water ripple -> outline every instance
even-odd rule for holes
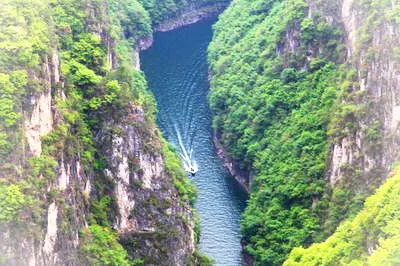
[[[212,35],[211,28],[213,21],[205,21],[166,33],[156,33],[154,46],[142,54],[142,67],[147,77],[149,85],[157,100],[159,112],[158,117],[158,123],[166,138],[177,147],[178,151],[185,157],[189,157],[198,164],[199,170],[193,179],[199,192],[196,208],[200,214],[202,230],[200,245],[200,250],[216,260],[216,265],[233,266],[241,265],[241,254],[239,226],[240,215],[245,206],[246,197],[244,193],[223,168],[219,159],[215,153],[212,143],[211,115],[207,101],[207,96],[209,85],[207,80],[208,70],[206,55],[207,47]],[[181,138],[181,146],[178,138],[179,134]],[[190,150],[194,151],[190,157]]]

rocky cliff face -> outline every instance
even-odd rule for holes
[[[41,92],[30,96],[30,98],[31,112],[25,114],[25,132],[30,151],[32,155],[36,156],[41,154],[41,138],[49,133],[53,128],[54,120],[52,106],[51,86],[59,82],[60,82],[59,59],[58,51],[55,50],[52,54],[50,58],[45,57],[44,62],[42,64],[42,73],[44,73],[42,77],[34,77],[41,80],[45,87]]]
[[[223,163],[223,167],[225,167],[236,181],[240,184],[243,189],[248,193],[250,193],[251,180],[252,176],[251,171],[247,170],[244,170],[240,168],[240,164],[229,156],[226,150],[223,146],[220,140],[220,136],[219,138],[215,132],[213,139],[214,146],[217,152],[217,154],[222,161]]]
[[[161,22],[155,26],[155,30],[163,32],[169,31],[183,26],[195,23],[199,21],[210,17],[215,16],[220,13],[225,9],[229,2],[221,2],[206,4],[202,3],[198,3],[194,2],[196,3],[191,3],[180,10],[173,16]]]
[[[183,265],[195,250],[195,242],[193,230],[193,220],[191,207],[181,200],[173,183],[172,177],[166,171],[162,151],[162,147],[158,139],[157,130],[154,126],[146,123],[143,111],[140,106],[132,106],[131,113],[121,121],[112,121],[108,122],[107,128],[111,128],[119,133],[100,135],[98,141],[104,144],[102,149],[108,160],[108,165],[105,171],[106,177],[115,182],[113,192],[116,210],[113,219],[113,227],[119,232],[122,242],[127,250],[136,257],[145,258],[147,263],[157,265]]]
[[[36,193],[46,193],[32,200],[41,202],[33,206],[39,209],[26,211],[17,223],[2,227],[2,262],[6,265],[51,265],[68,264],[73,265],[78,264],[79,234],[80,229],[87,226],[88,205],[87,198],[91,191],[91,179],[83,169],[79,154],[70,157],[62,149],[56,158],[57,165],[54,169],[54,179],[46,184],[42,191],[36,191]],[[24,112],[24,136],[28,145],[23,156],[26,160],[23,167],[27,168],[29,158],[41,158],[43,146],[42,138],[51,132],[59,122],[60,116],[55,106],[54,88],[59,87],[59,93],[65,97],[60,81],[62,75],[60,71],[59,52],[54,48],[50,57],[44,57],[41,64],[41,74],[35,77],[45,87],[39,92],[33,93],[26,98],[26,108]],[[45,192],[57,192],[58,196],[52,197]],[[36,178],[45,178],[42,173]],[[30,175],[27,169],[24,175]]]
[[[160,135],[154,124],[141,106],[132,100],[123,111],[123,116],[111,110],[106,110],[96,126],[89,128],[85,136],[93,136],[93,140],[86,140],[80,137],[82,127],[75,123],[77,118],[68,118],[68,114],[77,115],[78,110],[66,105],[77,94],[71,95],[71,77],[61,70],[67,59],[61,57],[66,48],[59,44],[52,44],[49,53],[41,57],[39,67],[35,66],[29,74],[29,79],[40,83],[40,90],[30,91],[22,105],[23,119],[20,123],[24,133],[20,135],[23,150],[18,159],[9,158],[15,169],[24,169],[16,181],[10,178],[10,182],[17,182],[26,195],[25,209],[17,210],[13,221],[0,221],[0,253],[0,264],[9,265],[80,265],[89,263],[82,249],[81,233],[96,219],[94,203],[106,196],[111,198],[111,206],[106,212],[112,228],[116,230],[122,243],[132,258],[138,258],[148,264],[161,265],[183,265],[189,262],[195,249],[193,214],[188,200],[182,198],[174,184],[175,180],[172,173],[166,171],[165,158]],[[92,34],[100,39],[100,46],[105,52],[105,59],[109,68],[104,76],[117,72],[123,63],[116,50],[117,40],[108,31],[111,22],[108,11],[108,1],[102,1],[99,5],[87,0],[84,5],[85,34]],[[91,148],[83,145],[84,140],[97,150],[93,153],[100,157],[103,166],[95,166],[93,160],[86,157]],[[54,29],[48,28],[44,34],[55,35]],[[146,98],[144,105],[150,104],[151,98]],[[3,172],[2,178],[8,179],[8,173]],[[97,115],[96,112],[88,112],[87,116]],[[63,34],[69,35],[67,25]],[[137,69],[140,61],[136,57],[136,65]],[[135,78],[141,82],[141,78],[139,74]],[[134,46],[130,55],[134,57]],[[135,71],[132,64],[130,71]]]
[[[345,102],[354,104],[358,111],[356,115],[353,128],[347,130],[352,133],[346,135],[334,144],[331,159],[331,165],[327,175],[332,186],[342,181],[351,183],[354,189],[360,192],[368,190],[372,186],[380,185],[386,177],[394,162],[399,161],[399,154],[398,147],[400,143],[398,124],[400,115],[399,110],[400,67],[399,60],[395,50],[400,44],[400,30],[396,16],[396,9],[399,3],[392,1],[383,2],[375,1],[358,1],[344,0],[340,2],[341,19],[345,29],[347,54],[347,62],[357,71],[353,79],[353,83]],[[353,175],[357,172],[358,176]]]
[[[240,162],[242,169],[253,169],[255,173],[252,182],[250,199],[242,221],[245,249],[252,257],[254,265],[280,265],[284,260],[286,255],[293,247],[321,241],[335,230],[339,223],[359,210],[365,197],[373,192],[386,178],[391,167],[398,159],[398,115],[399,59],[398,55],[399,39],[399,1],[325,1],[303,0],[267,1],[248,1],[234,0],[215,25],[214,39],[209,48],[209,58],[212,74],[210,99],[211,107],[215,113],[214,126],[224,147],[233,159]]]

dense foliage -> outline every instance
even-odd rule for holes
[[[0,231],[12,224],[14,230],[18,231],[25,225],[30,223],[29,232],[33,232],[38,229],[32,222],[41,223],[43,218],[40,199],[43,200],[47,193],[43,191],[44,187],[53,176],[54,166],[54,159],[46,156],[29,158],[31,159],[23,161],[26,152],[23,126],[24,118],[23,110],[30,95],[43,91],[49,86],[39,78],[43,73],[40,63],[43,58],[49,55],[53,42],[50,37],[51,28],[49,7],[46,1],[17,1],[1,0],[0,8],[4,13],[0,19],[0,183]]]
[[[94,136],[100,130],[112,134],[118,130],[103,126],[110,121],[125,121],[133,106],[140,106],[146,116],[141,130],[145,135],[143,141],[160,143],[162,138],[154,125],[156,107],[153,97],[149,92],[143,73],[135,69],[136,59],[133,55],[138,41],[152,34],[152,24],[150,16],[143,6],[136,0],[83,1],[79,0],[48,0],[18,1],[0,0],[0,8],[4,13],[0,20],[0,173],[2,179],[0,185],[0,229],[26,229],[26,234],[33,234],[42,239],[48,204],[55,202],[59,211],[60,229],[63,233],[77,224],[71,223],[71,207],[54,185],[60,160],[73,160],[82,164],[85,175],[94,177],[96,189],[93,195],[79,195],[79,205],[90,210],[88,217],[89,227],[82,231],[81,252],[91,265],[140,265],[144,262],[139,258],[132,261],[128,256],[110,222],[113,200],[111,193],[113,183],[103,177],[106,164],[101,144]],[[52,110],[55,117],[54,129],[42,139],[42,149],[40,155],[30,157],[24,138],[24,113],[28,116],[32,110],[26,107],[31,105],[31,100],[46,89],[51,89]],[[187,178],[176,155],[165,145],[157,151],[163,154],[168,174],[184,204],[194,201],[196,196],[194,188]],[[54,55],[60,55],[61,69],[61,82],[52,85],[44,68]],[[208,261],[203,255],[196,253],[198,260]],[[69,188],[76,193],[79,188]],[[104,35],[111,38],[105,40]]]
[[[241,163],[241,168],[256,173],[251,185],[251,197],[242,221],[242,231],[244,235],[245,251],[254,257],[254,265],[280,265],[295,246],[305,247],[315,242],[320,242],[333,232],[342,219],[353,217],[360,209],[366,196],[374,190],[381,177],[361,177],[361,167],[350,165],[342,166],[343,180],[333,188],[325,184],[324,176],[327,168],[329,146],[348,136],[352,136],[362,131],[365,136],[363,144],[376,153],[381,153],[381,124],[376,113],[367,111],[373,100],[367,97],[365,91],[359,89],[359,76],[369,72],[370,64],[379,55],[372,47],[373,35],[382,25],[396,22],[397,6],[390,1],[363,0],[353,4],[352,13],[360,11],[369,15],[366,19],[367,23],[358,29],[354,58],[365,57],[358,73],[346,62],[341,22],[335,20],[341,4],[334,2],[291,0],[256,0],[252,1],[236,0],[220,17],[214,28],[215,34],[209,49],[209,60],[212,72],[210,103],[215,114],[214,127],[231,157]],[[335,259],[345,258],[343,264],[347,264],[362,253],[351,253],[355,246],[337,250],[338,256],[322,258],[330,250],[324,249],[313,262],[313,251],[318,252],[321,246],[315,245],[301,262],[305,265],[335,265]],[[394,47],[381,48],[386,57],[396,53]],[[292,252],[291,262],[299,260],[296,254],[302,251]],[[357,189],[353,186],[361,182],[367,188]],[[398,228],[392,227],[387,232],[398,232]],[[392,240],[389,245],[394,247],[397,242]],[[369,119],[364,118],[369,112]]]
[[[230,155],[241,163],[245,170],[248,166],[256,172],[256,176],[252,183],[252,194],[243,217],[242,228],[246,245],[245,250],[254,257],[256,265],[280,265],[294,246],[309,244],[324,237],[320,233],[326,201],[321,200],[325,189],[324,174],[329,149],[327,129],[331,116],[331,108],[338,96],[340,82],[343,78],[343,69],[336,64],[339,59],[340,49],[341,29],[333,23],[329,23],[317,13],[307,16],[307,3],[301,0],[271,1],[234,1],[216,24],[214,39],[209,48],[209,59],[213,76],[210,97],[211,106],[215,114],[214,125]]]
[[[136,260],[135,263],[129,261],[127,252],[119,242],[117,234],[106,227],[96,225],[92,225],[82,231],[82,250],[85,258],[89,261],[90,265],[110,265],[115,266],[120,265],[124,266],[133,265],[141,265],[139,260]]]
[[[122,0],[118,1],[112,0],[110,3],[110,14],[112,22],[111,33],[116,35],[112,37],[120,38],[119,34],[121,29],[122,29],[125,39],[131,43],[131,45],[135,45],[139,39],[148,37],[152,35],[151,20],[147,11],[143,7],[140,3],[135,0]]]
[[[24,96],[33,91],[39,91],[43,87],[39,80],[32,77],[34,72],[40,70],[39,63],[42,56],[48,54],[50,42],[48,21],[50,20],[47,5],[42,1],[16,1],[2,0],[0,3],[0,8],[4,13],[0,19],[0,162],[11,160],[20,155],[21,133],[21,129],[22,115],[20,111],[22,107]],[[7,167],[0,165],[3,172],[5,172]],[[28,75],[27,68],[33,69]]]
[[[400,238],[398,234],[400,230],[400,172],[398,168],[393,177],[387,180],[385,184],[380,187],[374,195],[368,198],[363,209],[359,213],[356,217],[342,224],[332,236],[322,243],[314,244],[310,247],[306,249],[302,248],[294,248],[284,265],[305,265],[309,266],[316,265],[396,265],[400,264]]]
[[[0,224],[6,223],[15,220],[17,216],[24,206],[26,201],[22,192],[18,185],[13,184],[8,186],[0,185]]]
[[[63,36],[61,40],[63,45],[62,60],[62,72],[66,80],[67,100],[59,99],[58,104],[70,129],[75,130],[66,135],[74,135],[81,140],[73,146],[79,147],[79,143],[83,143],[82,156],[85,161],[88,171],[94,171],[96,178],[95,183],[98,200],[92,198],[91,203],[92,220],[89,229],[83,232],[83,239],[82,250],[92,264],[107,265],[117,265],[144,264],[140,257],[131,262],[127,260],[126,251],[118,242],[116,235],[111,228],[110,218],[113,211],[113,200],[110,191],[114,183],[104,176],[103,171],[107,164],[107,160],[102,153],[102,143],[93,139],[93,135],[100,131],[107,134],[113,134],[119,130],[108,127],[111,121],[124,121],[130,123],[126,118],[133,106],[141,106],[145,114],[145,128],[141,128],[143,142],[159,142],[159,134],[149,133],[154,126],[155,103],[152,95],[148,92],[146,82],[142,73],[134,68],[135,60],[132,56],[132,52],[138,40],[151,34],[150,20],[146,12],[137,1],[121,1],[111,0],[109,14],[111,23],[109,30],[115,42],[116,47],[115,51],[118,62],[117,68],[106,63],[113,63],[106,60],[106,46],[97,35],[78,30],[70,32],[72,37]],[[174,159],[175,154],[165,149],[158,151],[163,153],[167,170],[183,201],[194,201],[195,195],[193,188],[180,168],[180,163]],[[75,18],[68,21],[78,21],[79,17],[72,13]],[[72,39],[71,44],[62,41]]]
[[[399,238],[392,233],[399,231],[399,174],[392,178],[367,202],[363,211],[339,227],[336,233],[325,242],[292,250],[296,246],[307,246],[324,238],[353,205],[360,206],[361,198],[348,203],[349,191],[338,188],[333,191],[330,204],[323,196],[326,189],[324,179],[329,144],[328,137],[340,138],[354,129],[354,121],[365,106],[343,103],[354,96],[347,92],[355,73],[337,65],[340,61],[342,31],[334,22],[327,20],[318,12],[309,12],[306,0],[235,0],[216,25],[214,41],[210,44],[209,59],[213,76],[210,98],[212,108],[215,113],[214,125],[230,155],[242,163],[242,168],[255,170],[256,176],[252,184],[252,195],[242,221],[246,252],[254,257],[256,265],[279,265],[290,255],[285,264],[319,265],[346,264],[399,264]],[[133,105],[142,106],[149,125],[154,123],[155,104],[142,73],[134,68],[135,60],[131,53],[140,39],[151,36],[153,26],[176,15],[181,9],[222,2],[227,0],[111,0],[107,1],[57,0],[0,0],[0,133],[0,193],[0,226],[28,220],[31,232],[44,222],[44,212],[50,202],[57,202],[58,206],[67,208],[57,189],[48,189],[55,179],[59,156],[79,159],[88,175],[96,176],[96,198],[86,203],[91,211],[89,227],[81,232],[81,251],[92,265],[132,265],[144,263],[140,258],[132,261],[111,227],[110,218],[113,202],[109,180],[104,179],[105,158],[94,136],[108,120],[121,121]],[[32,96],[47,88],[49,84],[43,82],[42,60],[49,59],[53,50],[60,52],[63,83],[51,87],[57,114],[57,124],[54,130],[42,139],[42,154],[27,159],[23,130],[23,112]],[[173,150],[162,140],[161,148],[167,172],[182,200],[193,204],[196,196],[194,187],[188,180]],[[371,32],[386,19],[398,20],[398,6],[383,17],[373,11],[368,19],[370,23],[359,32],[360,47],[369,46]],[[390,6],[391,1],[363,0],[357,3],[363,8]],[[379,122],[374,123],[367,131],[368,138],[377,143],[379,139]],[[197,251],[192,259],[196,263],[209,266],[212,262]],[[114,47],[107,47],[101,38],[106,33],[112,37]],[[100,32],[94,26],[101,18],[106,25]],[[89,6],[105,12],[94,15],[87,12]],[[115,50],[116,64],[109,57],[109,49]],[[331,106],[339,102],[334,113]],[[100,8],[106,2],[107,9]],[[368,50],[372,58],[375,52]],[[196,238],[200,229],[196,226]]]

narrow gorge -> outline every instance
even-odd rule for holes
[[[0,0],[0,179],[0,265],[200,265],[253,266],[286,265],[400,265],[400,259],[400,97],[400,0],[28,0]]]
[[[241,259],[241,252],[239,226],[240,215],[245,206],[246,194],[224,170],[212,144],[211,113],[208,106],[207,97],[209,87],[208,80],[207,48],[212,36],[211,25],[215,20],[208,20],[167,33],[156,33],[153,46],[149,49],[141,53],[142,68],[148,81],[149,87],[154,94],[158,104],[158,123],[164,136],[177,150],[186,168],[195,167],[199,171],[191,178],[198,191],[198,197],[195,207],[199,215],[201,228],[200,243],[200,250],[214,259],[216,265],[240,265]]]

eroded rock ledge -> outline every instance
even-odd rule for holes
[[[229,2],[228,1],[225,3],[218,3],[210,5],[203,5],[195,3],[191,4],[184,8],[172,17],[169,18],[154,26],[153,30],[156,32],[165,32],[173,30],[188,25],[193,24],[205,19],[210,18],[219,14],[228,6]],[[150,48],[153,43],[153,36],[145,38],[138,40],[138,50],[142,51]]]
[[[222,12],[228,5],[228,2],[224,3],[218,3],[210,5],[202,6],[198,4],[192,4],[187,7],[183,9],[173,17],[167,19],[163,21],[154,27],[154,30],[157,31],[164,32],[172,30],[201,21],[201,20],[215,16]]]
[[[219,138],[218,134],[214,133],[213,138],[213,142],[218,156],[219,156],[223,163],[224,168],[226,168],[230,173],[233,177],[241,186],[247,193],[250,193],[250,189],[251,175],[252,177],[251,171],[247,171],[243,170],[239,167],[239,163],[232,159],[227,153],[227,152],[220,141],[220,136]]]

